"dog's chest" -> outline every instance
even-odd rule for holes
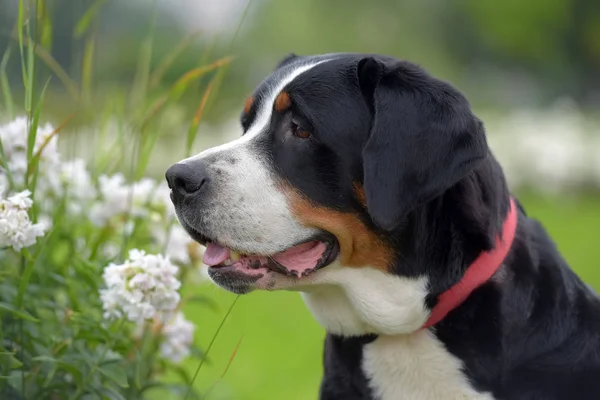
[[[382,336],[363,348],[363,370],[368,379],[377,400],[467,400],[494,400],[493,395],[486,393],[480,393],[474,390],[461,370],[462,365],[461,361],[448,352],[440,341],[431,333],[426,330],[410,335]]]

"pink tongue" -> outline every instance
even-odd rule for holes
[[[206,248],[203,257],[203,263],[209,266],[214,266],[222,263],[230,257],[230,253],[229,249],[223,247],[216,243],[209,243]]]
[[[314,269],[323,255],[327,248],[326,244],[322,242],[310,242],[295,246],[287,250],[272,256],[275,260],[284,266],[289,270],[295,271],[301,273]]]

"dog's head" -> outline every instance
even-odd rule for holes
[[[428,318],[427,297],[435,291],[432,282],[441,276],[452,275],[443,286],[460,277],[460,271],[438,271],[438,265],[426,265],[427,255],[419,256],[416,248],[426,249],[427,243],[416,243],[429,225],[441,235],[455,232],[431,219],[435,212],[414,217],[415,211],[424,208],[470,174],[489,155],[482,123],[472,114],[466,98],[450,85],[434,78],[413,64],[382,56],[359,54],[330,54],[310,57],[288,56],[246,101],[241,117],[242,136],[234,141],[204,151],[172,166],[166,173],[179,221],[194,239],[207,246],[205,257],[211,279],[220,286],[235,293],[246,293],[256,289],[302,291],[315,316],[332,331],[351,334],[370,332],[397,333],[415,330]]]

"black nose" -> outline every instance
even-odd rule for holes
[[[191,164],[179,163],[173,165],[166,171],[165,175],[169,188],[171,188],[174,194],[184,195],[198,192],[203,186],[205,186],[208,180],[207,167],[202,163],[196,162]]]

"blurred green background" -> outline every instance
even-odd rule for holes
[[[570,264],[590,284],[600,290],[600,121],[600,2],[593,0],[544,0],[491,2],[486,0],[366,1],[217,0],[48,0],[46,18],[53,20],[50,28],[41,33],[40,57],[47,60],[41,68],[51,79],[43,117],[57,123],[73,113],[77,114],[65,136],[71,153],[93,155],[98,149],[84,145],[89,127],[117,119],[123,126],[136,125],[138,108],[132,105],[136,95],[150,105],[185,72],[230,55],[234,58],[217,81],[213,72],[198,80],[152,122],[155,130],[160,132],[157,148],[148,167],[149,174],[160,177],[167,166],[182,158],[189,125],[208,87],[214,89],[196,132],[195,150],[217,144],[241,134],[236,121],[245,98],[283,56],[292,51],[299,54],[346,51],[382,53],[417,62],[439,77],[450,81],[467,94],[475,111],[486,123],[492,149],[503,162],[511,184],[530,214],[543,222]],[[316,398],[320,376],[323,332],[304,307],[297,293],[254,293],[240,298],[220,333],[196,383],[203,388],[211,388],[225,370],[240,339],[244,337],[226,374],[211,392],[210,399],[303,400]],[[195,289],[214,298],[218,307],[214,310],[196,305],[187,308],[186,315],[197,324],[197,342],[205,349],[235,296],[206,283]],[[19,100],[19,61],[13,29],[18,1],[0,0],[0,55],[12,52],[3,65],[15,98]],[[163,60],[177,53],[155,82],[151,79]],[[143,75],[152,83],[136,93],[136,81]],[[185,364],[186,370],[192,374],[197,364]]]

